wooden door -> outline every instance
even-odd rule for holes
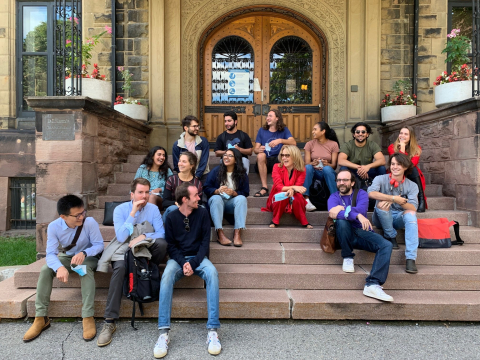
[[[258,129],[263,125],[266,115],[270,109],[279,108],[282,113],[285,122],[295,138],[299,142],[305,142],[311,139],[311,130],[316,121],[326,120],[322,114],[326,114],[325,103],[325,76],[322,64],[324,50],[315,34],[303,24],[298,23],[288,17],[269,14],[255,14],[255,16],[246,16],[236,19],[219,27],[207,38],[204,49],[202,98],[204,126],[209,141],[215,141],[217,136],[224,131],[223,113],[228,110],[236,111],[238,118],[238,127],[250,135],[254,143]],[[236,84],[235,77],[239,75],[240,80]]]

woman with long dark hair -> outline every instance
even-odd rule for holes
[[[388,147],[388,152],[390,156],[398,152],[407,155],[413,163],[413,168],[411,173],[405,177],[416,183],[419,189],[418,198],[418,205],[417,212],[425,212],[425,209],[428,209],[426,196],[425,195],[425,178],[418,166],[419,161],[422,150],[420,146],[418,145],[413,127],[409,126],[404,126],[400,131],[399,135],[395,142]]]
[[[312,132],[313,139],[305,144],[304,151],[306,174],[305,181],[303,186],[307,189],[303,196],[307,202],[306,211],[313,211],[317,208],[309,201],[309,189],[314,179],[324,179],[331,194],[335,193],[337,190],[335,177],[336,175],[335,170],[337,166],[337,161],[339,150],[339,143],[335,131],[331,129],[327,123],[323,122],[319,122],[314,125]]]
[[[154,146],[145,157],[142,163],[138,169],[134,178],[143,178],[148,180],[151,184],[149,202],[158,206],[159,209],[162,209],[162,205],[163,195],[165,188],[166,181],[173,173],[169,164],[167,151],[162,146]]]
[[[233,214],[234,218],[234,224],[233,245],[239,247],[243,244],[241,238],[240,231],[245,228],[246,217],[247,213],[247,198],[249,195],[249,180],[243,165],[241,152],[236,149],[228,149],[223,156],[223,162],[212,170],[208,175],[204,188],[205,193],[209,199],[208,203],[212,220],[218,237],[218,242],[222,245],[229,246],[233,242],[225,236],[222,225],[224,214]]]

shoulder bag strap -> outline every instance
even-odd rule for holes
[[[68,251],[74,247],[75,247],[78,239],[83,228],[83,224],[84,226],[85,218],[81,225],[77,228],[74,238],[71,244],[64,248],[63,249],[64,252]]]
[[[463,245],[464,243],[464,242],[461,238],[459,232],[459,226],[460,226],[458,222],[456,221],[453,222],[455,223],[453,226],[456,239],[456,241],[451,241],[451,244],[454,245]]]
[[[359,189],[354,189],[354,191],[352,201],[352,207],[356,207],[357,196],[359,191]]]

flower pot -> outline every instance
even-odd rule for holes
[[[148,109],[146,106],[135,104],[116,104],[118,105],[114,105],[114,109],[134,119],[143,121],[147,121],[148,119]]]
[[[389,106],[381,108],[381,117],[383,124],[388,122],[404,120],[404,119],[412,117],[416,115],[416,105],[394,105],[393,106]]]
[[[471,79],[466,81],[462,81],[447,83],[439,85],[434,87],[435,97],[435,107],[442,107],[464,100],[468,99],[472,97],[472,83]]]
[[[102,80],[87,78],[82,78],[82,87],[81,96],[85,96],[89,97],[94,100],[99,101],[108,105],[111,105],[112,101],[112,86],[110,81],[106,81]],[[70,94],[71,80],[66,78],[65,83],[66,94]],[[77,92],[75,92],[74,96],[78,96]],[[76,82],[74,79],[74,86]]]

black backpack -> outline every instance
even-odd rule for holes
[[[129,299],[133,301],[133,305],[131,325],[135,330],[137,330],[134,325],[135,317],[135,303],[138,303],[142,317],[144,314],[142,304],[156,301],[159,299],[160,281],[160,273],[157,265],[144,257],[135,257],[130,249],[125,254],[125,267],[126,271],[123,286],[123,294]]]
[[[309,196],[310,201],[317,209],[317,211],[328,211],[328,201],[330,194],[329,190],[326,183],[324,179],[316,179],[312,184],[309,190],[310,195]]]

